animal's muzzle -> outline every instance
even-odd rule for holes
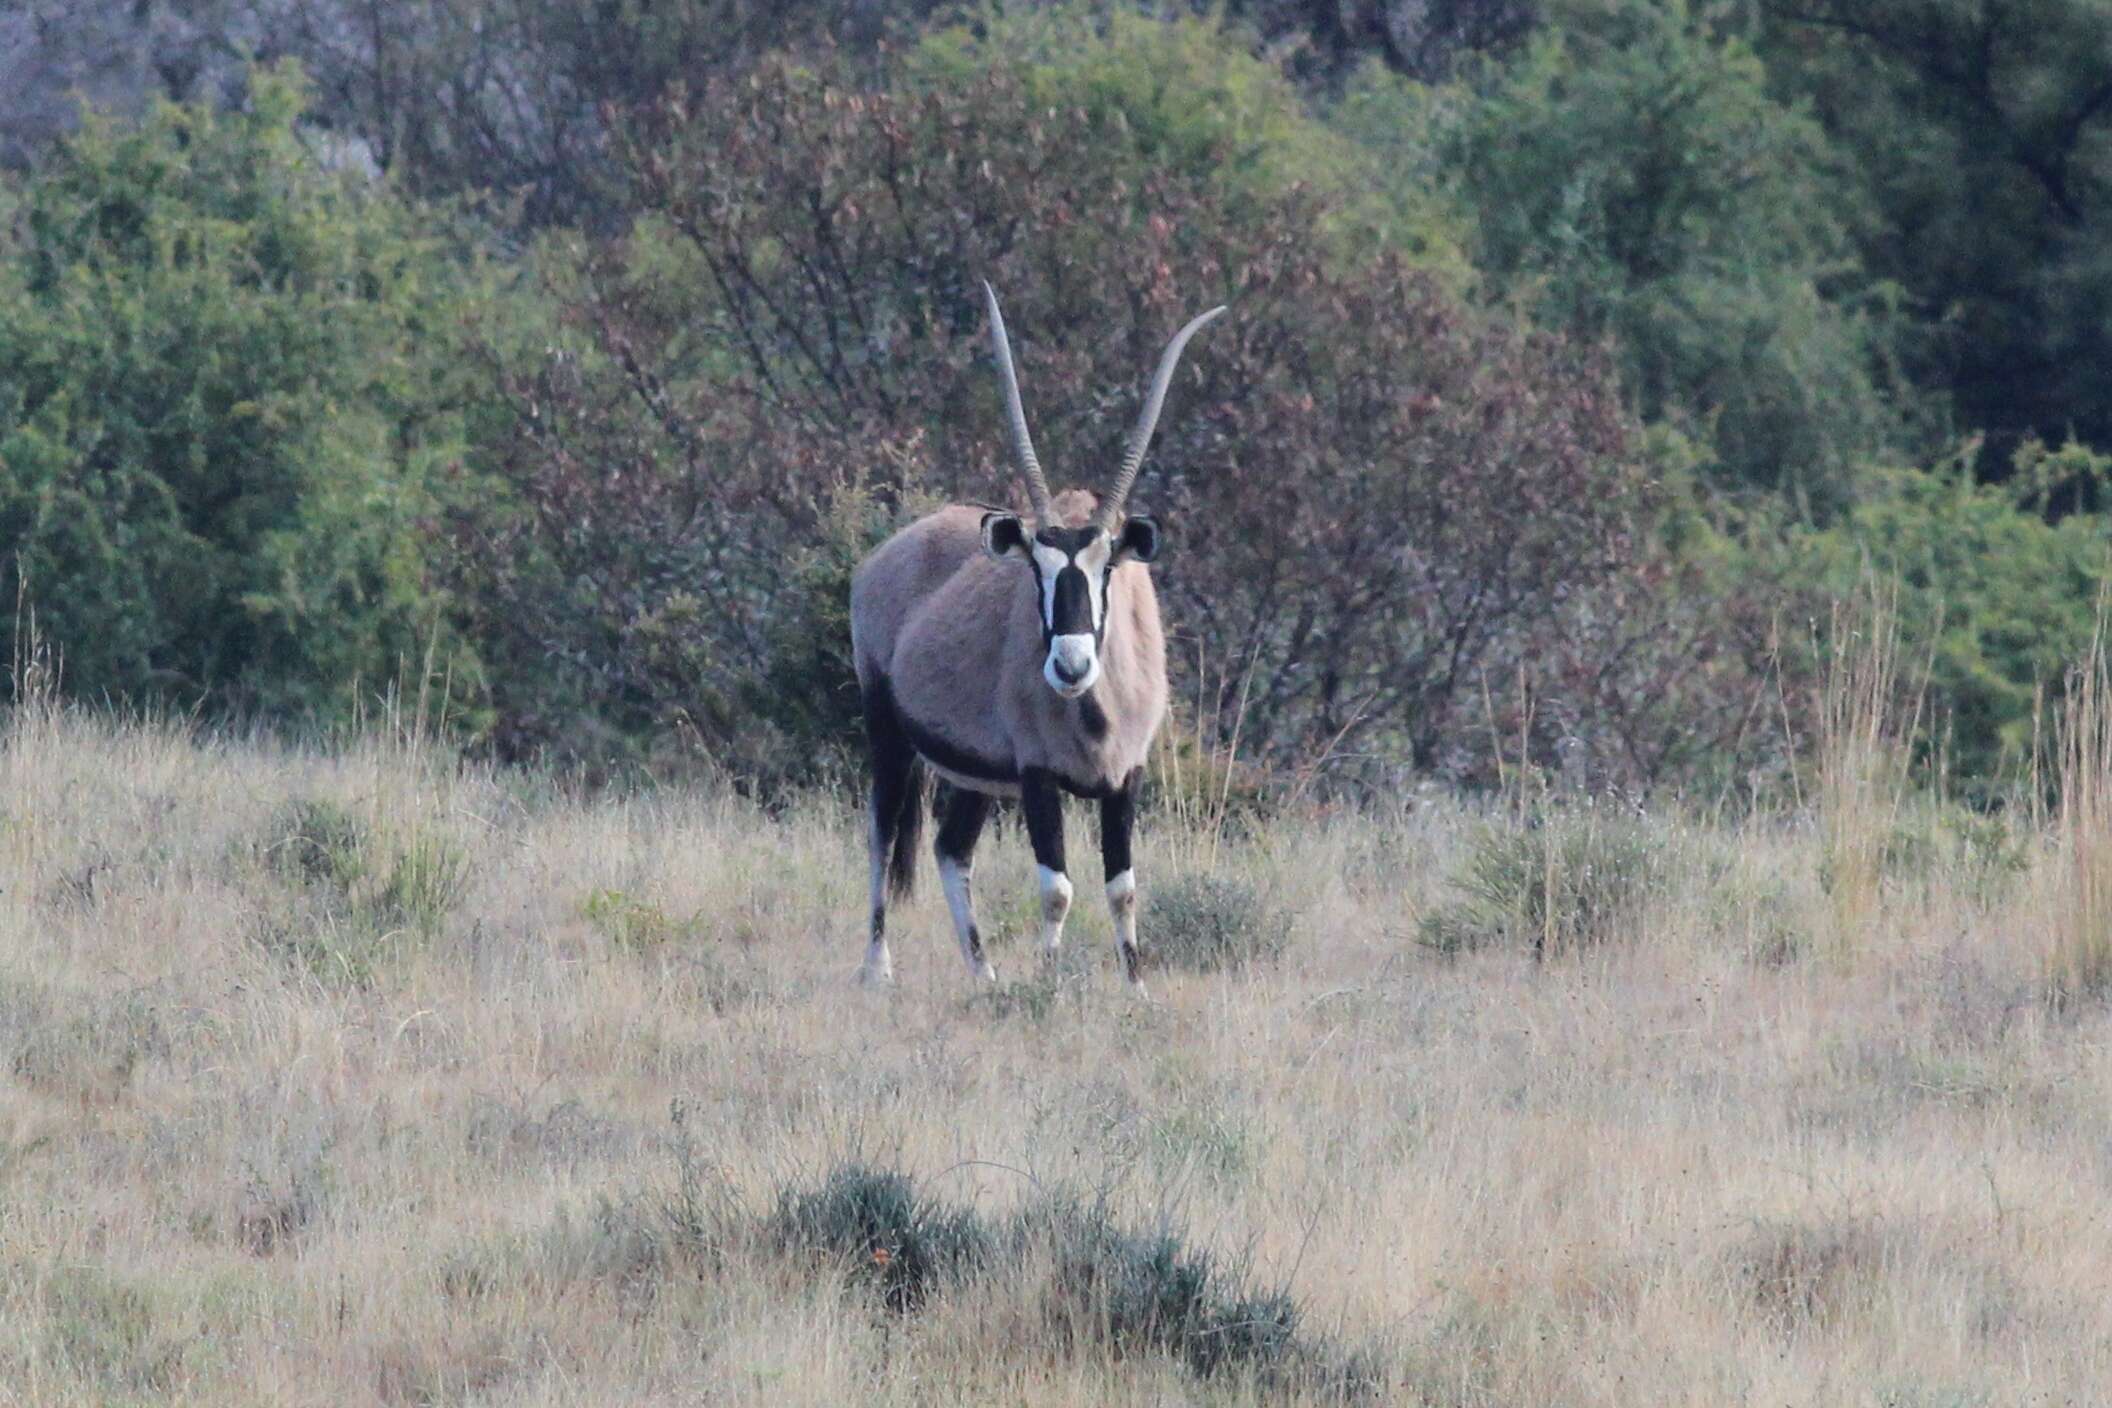
[[[1044,672],[1048,683],[1061,694],[1072,696],[1085,692],[1096,682],[1100,672],[1095,639],[1091,633],[1056,635],[1051,640]]]

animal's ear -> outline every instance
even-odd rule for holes
[[[1159,552],[1162,540],[1161,530],[1156,518],[1140,515],[1127,517],[1115,546],[1114,560],[1118,563],[1132,559],[1147,563],[1153,560]]]
[[[1019,557],[1024,558],[1030,554],[1023,522],[1016,514],[991,512],[984,515],[981,522],[981,537],[985,552],[993,558]]]

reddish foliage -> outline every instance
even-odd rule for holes
[[[1496,721],[1483,706],[1523,677],[1579,720],[1632,697],[1621,664],[1637,652],[1623,604],[1652,593],[1637,540],[1651,500],[1603,357],[1479,310],[1396,257],[1346,249],[1312,192],[1248,190],[1205,163],[1162,171],[1087,111],[1037,106],[1004,69],[939,91],[875,93],[822,70],[775,63],[642,113],[617,151],[645,215],[630,237],[587,252],[567,309],[587,352],[505,372],[516,423],[493,466],[531,512],[464,527],[494,623],[576,669],[586,708],[628,729],[716,700],[719,734],[738,734],[740,682],[773,671],[771,622],[790,613],[784,567],[849,485],[1012,501],[980,304],[983,277],[1004,294],[1034,433],[1054,482],[1093,482],[1111,469],[1158,348],[1187,315],[1219,301],[1233,309],[1191,349],[1135,496],[1172,530],[1159,575],[1183,691],[1226,727],[1244,698],[1243,749],[1290,761],[1333,747],[1465,774],[1483,765]],[[526,738],[549,737],[550,723],[513,702]],[[1629,751],[1646,772],[1667,756],[1655,742]]]

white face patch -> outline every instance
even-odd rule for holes
[[[1054,601],[1057,579],[1062,569],[1070,563],[1069,557],[1060,549],[1035,541],[1030,545],[1041,589],[1041,617],[1045,631],[1054,614]]]
[[[1085,575],[1088,587],[1092,618],[1096,630],[1104,628],[1105,614],[1104,592],[1109,559],[1113,549],[1112,541],[1103,533],[1096,536],[1076,557],[1076,563]]]
[[[1103,533],[1097,533],[1075,556],[1036,539],[1029,545],[1041,587],[1041,618],[1045,632],[1052,630],[1057,619],[1058,584],[1066,570],[1076,569],[1084,581],[1091,631],[1051,634],[1043,674],[1051,689],[1066,698],[1076,698],[1090,691],[1099,679],[1098,644],[1105,617],[1105,584],[1114,543]]]

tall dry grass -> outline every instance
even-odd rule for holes
[[[1903,703],[1902,646],[1896,599],[1874,586],[1860,602],[1834,607],[1826,664],[1819,685],[1813,745],[1816,785],[1811,796],[1819,828],[1824,883],[1832,914],[1825,938],[1837,959],[1852,956],[1866,944],[1881,916],[1887,852],[1895,838],[1909,789],[1913,741],[1922,716],[1920,691]]]
[[[2111,1020],[2095,988],[2056,980],[2032,934],[2091,929],[2074,868],[2100,810],[2006,839],[1907,807],[1861,910],[1857,962],[1825,957],[1840,916],[1824,829],[1803,814],[1716,821],[1663,814],[1584,831],[1564,874],[1621,875],[1617,887],[1542,886],[1542,913],[1450,950],[1424,942],[1424,923],[1484,873],[1503,904],[1535,893],[1516,816],[1427,798],[1390,813],[1290,812],[1256,827],[1150,815],[1139,838],[1146,934],[1191,935],[1141,1005],[1125,992],[1099,907],[1079,905],[1064,960],[1035,968],[1032,859],[1013,827],[990,836],[977,879],[1007,988],[978,994],[962,974],[933,885],[899,916],[896,991],[857,985],[865,870],[855,809],[825,796],[768,815],[733,797],[688,789],[603,798],[459,763],[400,728],[323,751],[41,707],[16,710],[0,743],[0,1402],[1148,1404],[1367,1401],[1434,1405],[2098,1403],[2112,1379]],[[856,1164],[921,1201],[847,1225],[805,1213]],[[948,1272],[896,1297],[924,1235]],[[1227,909],[1251,894],[1270,917],[1258,930]]]
[[[2103,610],[2088,659],[2074,670],[2055,727],[2057,801],[2053,821],[2051,876],[2044,899],[2047,982],[2060,1002],[2085,1000],[2112,991],[2112,673],[2106,657]]]

